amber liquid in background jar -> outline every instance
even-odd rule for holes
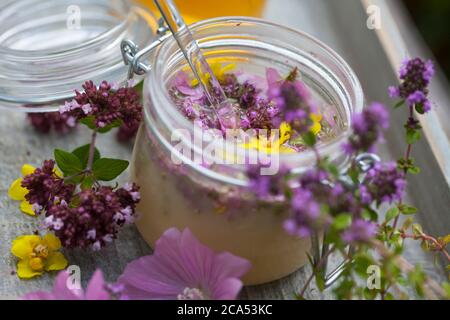
[[[224,0],[226,1],[218,0],[175,0],[174,2],[182,14],[185,20],[188,24],[201,20],[211,18],[222,16],[246,16],[261,17],[263,12],[266,0]],[[155,13],[157,10],[152,0],[133,0],[133,1],[149,8]]]

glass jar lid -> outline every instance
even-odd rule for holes
[[[74,89],[81,89],[81,84],[88,80],[98,83],[104,80],[115,83],[121,83],[127,80],[128,67],[123,63],[120,44],[125,39],[131,40],[139,47],[145,46],[156,38],[157,20],[153,15],[141,7],[136,6],[125,0],[2,0],[7,2],[0,7],[0,107],[29,112],[41,112],[56,111],[62,101],[71,99],[74,95]]]

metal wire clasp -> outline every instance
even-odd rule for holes
[[[124,39],[121,43],[121,51],[123,59],[125,65],[129,66],[128,75],[128,79],[132,79],[134,76],[134,74],[143,75],[150,71],[152,66],[149,64],[142,61],[144,57],[150,54],[162,43],[168,38],[169,38],[171,34],[167,32],[168,28],[165,24],[163,19],[159,19],[159,26],[157,30],[157,34],[159,38],[146,47],[140,50],[139,46],[131,40]]]

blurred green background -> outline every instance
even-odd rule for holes
[[[448,79],[450,79],[450,0],[402,0],[408,9],[420,32],[438,60]]]

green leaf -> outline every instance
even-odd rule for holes
[[[372,290],[366,287],[363,290],[364,299],[367,300],[374,300],[378,294],[379,292],[379,290],[373,289]]]
[[[80,188],[84,190],[85,189],[90,189],[94,183],[94,179],[91,175],[87,175],[82,181],[80,187]]]
[[[417,212],[417,208],[412,206],[404,205],[406,204],[402,204],[398,206],[398,207],[402,214],[407,215],[415,214]]]
[[[418,141],[420,140],[421,136],[420,131],[415,129],[409,128],[407,128],[406,135],[406,140],[408,144],[413,144]]]
[[[95,121],[94,123],[95,117],[93,116],[88,116],[78,121],[82,124],[86,125],[89,129],[94,130],[96,129]]]
[[[114,121],[108,125],[102,128],[98,128],[95,123],[95,117],[93,116],[89,116],[80,120],[80,124],[81,123],[85,125],[92,130],[96,130],[99,133],[105,133],[116,127],[119,127],[122,123],[122,121],[118,119]]]
[[[366,219],[368,219],[372,221],[377,221],[378,219],[378,213],[376,211],[369,207],[365,208],[364,208],[362,212],[362,217]]]
[[[411,166],[407,168],[407,172],[415,175],[420,173],[421,171],[419,167],[415,166]]]
[[[354,166],[350,168],[347,173],[348,175],[351,179],[353,183],[358,184],[359,182],[359,173],[358,169]]]
[[[386,222],[388,222],[392,220],[397,217],[400,213],[400,209],[399,211],[398,207],[392,207],[386,212],[385,221]]]
[[[137,84],[134,86],[134,90],[136,90],[136,91],[142,98],[143,94],[143,86],[144,82],[143,80],[141,81]]]
[[[322,274],[320,273],[319,273],[315,275],[316,284],[319,290],[322,292],[326,289],[325,282],[325,280]]]
[[[423,229],[421,225],[419,224],[413,224],[412,227],[413,234],[417,236],[422,236],[423,232]]]
[[[114,179],[118,176],[128,167],[129,163],[128,161],[124,160],[105,158],[101,158],[94,162],[93,169],[93,174],[97,180],[106,181],[110,181]]]
[[[415,109],[418,113],[422,115],[425,114],[424,105],[423,103],[417,103],[419,104],[415,104]]]
[[[328,171],[335,177],[338,177],[339,175],[339,170],[336,165],[329,163],[327,166]]]
[[[316,136],[313,132],[309,131],[309,132],[303,135],[302,136],[304,142],[307,146],[312,147],[316,144]]]
[[[402,106],[405,102],[405,100],[402,100],[398,102],[394,105],[394,109],[396,109]]]
[[[352,218],[350,214],[340,214],[334,219],[333,224],[334,228],[338,230],[342,230],[350,226],[352,222]]]
[[[73,154],[77,156],[80,160],[83,168],[86,168],[89,156],[90,144],[89,144],[79,147],[72,151]],[[93,160],[94,162],[100,158],[100,153],[98,149],[96,148],[95,147]]]
[[[54,154],[55,159],[57,164],[59,168],[64,174],[66,177],[69,176],[77,174],[83,171],[83,167],[81,162],[79,158],[75,155],[69,152],[59,149],[55,149]]]

